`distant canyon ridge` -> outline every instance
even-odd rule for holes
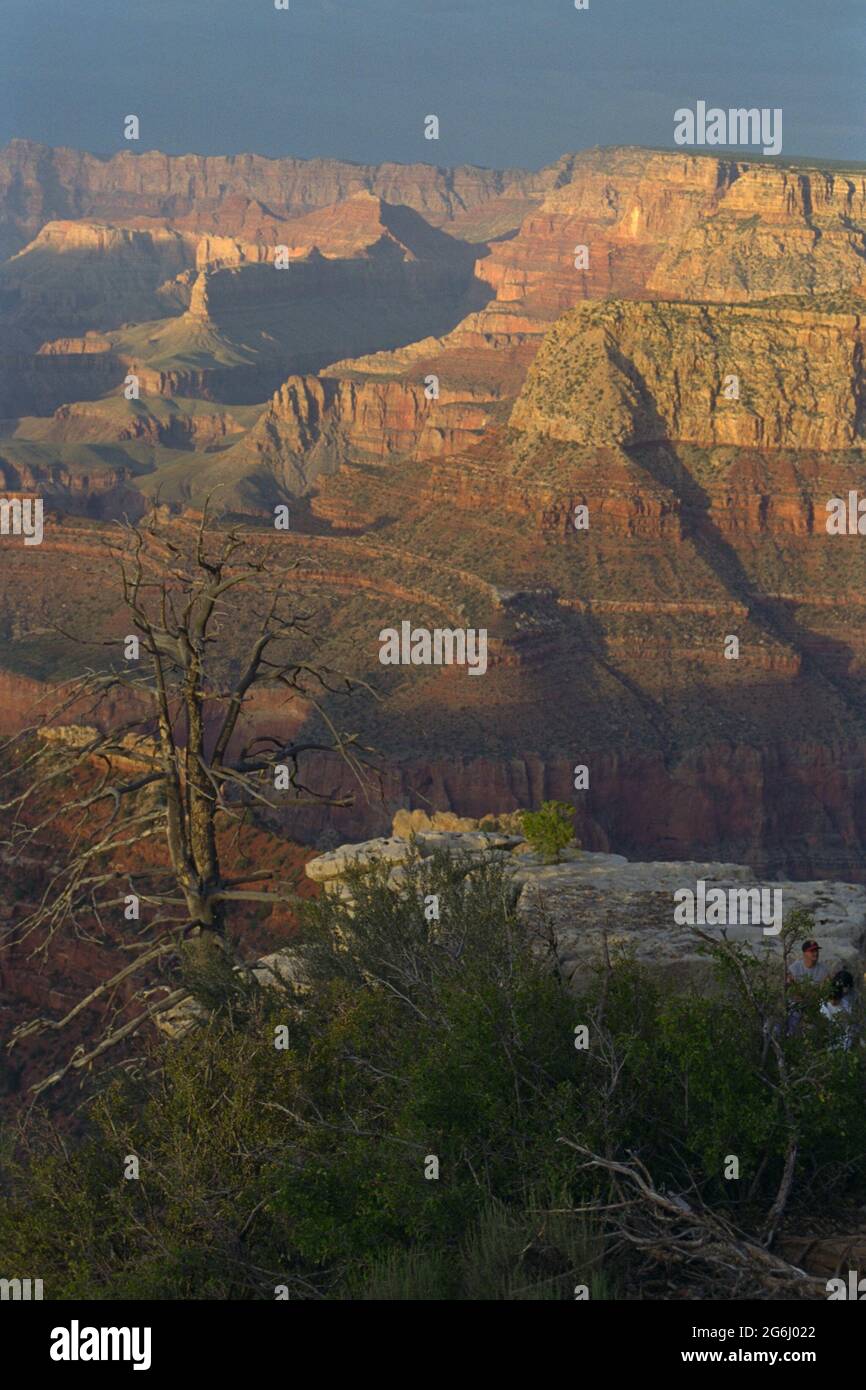
[[[12,729],[79,658],[55,632],[73,621],[100,639],[126,632],[119,591],[102,543],[114,521],[158,502],[179,536],[188,535],[210,494],[244,527],[252,547],[274,539],[274,506],[288,506],[292,527],[276,535],[317,624],[318,658],[367,679],[381,698],[355,700],[339,717],[379,751],[379,794],[338,813],[312,808],[285,815],[282,832],[312,842],[329,830],[348,840],[383,833],[399,805],[477,816],[559,798],[574,804],[576,835],[588,849],[640,858],[736,862],[792,878],[866,880],[866,537],[827,531],[827,502],[866,491],[866,168],[615,147],[569,154],[540,172],[124,152],[108,158],[16,140],[0,152],[0,495],[45,498],[45,539],[37,547],[0,537],[0,724]],[[455,666],[382,667],[378,633],[404,624],[487,632],[487,669],[479,680]],[[274,701],[248,717],[270,731],[298,718]]]

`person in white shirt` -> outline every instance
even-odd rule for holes
[[[853,988],[853,978],[850,972],[842,969],[833,977],[829,999],[821,1007],[821,1014],[830,1021],[842,1025],[837,1031],[839,1036],[832,1046],[847,1051],[854,1044],[855,1028],[851,1017],[852,1011],[851,992]]]

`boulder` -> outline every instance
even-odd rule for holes
[[[307,876],[313,880],[319,882],[341,877],[351,868],[372,868],[378,863],[398,864],[411,856],[411,844],[406,840],[382,837],[354,845],[346,844],[307,862],[305,869]]]
[[[861,957],[866,941],[866,886],[826,882],[761,884],[747,866],[700,863],[647,863],[608,867],[571,865],[551,867],[524,880],[516,909],[540,944],[553,940],[564,977],[577,983],[603,958],[605,935],[610,953],[626,951],[641,963],[666,970],[705,965],[701,939],[692,927],[674,922],[675,892],[704,880],[708,888],[765,887],[781,890],[783,916],[799,907],[815,913],[816,929],[827,965],[862,971]],[[723,929],[729,940],[749,943],[760,952],[782,958],[779,936],[767,934],[761,925],[731,924]],[[708,926],[701,928],[718,939],[722,934],[722,927]]]
[[[282,984],[291,985],[302,989],[306,987],[307,981],[301,962],[292,951],[281,950],[260,958],[248,968],[251,975],[262,988],[273,988]]]
[[[291,951],[282,950],[262,957],[248,965],[240,964],[234,967],[236,975],[254,979],[262,989],[275,988],[283,984],[290,984],[301,990],[306,989],[306,979],[301,962]],[[192,996],[188,995],[170,1008],[154,1017],[156,1028],[171,1040],[179,1040],[207,1019],[209,1011]]]

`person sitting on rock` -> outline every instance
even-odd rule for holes
[[[854,1043],[855,1027],[852,1018],[852,1003],[853,977],[848,970],[842,969],[835,974],[831,982],[829,999],[821,1005],[821,1013],[825,1018],[842,1026],[837,1029],[838,1037],[831,1046],[848,1051]]]

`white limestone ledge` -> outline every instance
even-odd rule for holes
[[[423,860],[442,848],[472,864],[492,859],[500,864],[512,886],[513,900],[539,952],[554,953],[564,977],[576,983],[603,959],[605,947],[614,955],[625,951],[644,964],[661,968],[698,966],[705,960],[700,939],[692,927],[675,923],[675,893],[683,888],[695,892],[701,879],[707,889],[764,888],[780,892],[783,917],[798,907],[813,912],[825,963],[833,967],[844,965],[862,975],[866,936],[866,886],[825,880],[802,882],[760,879],[749,866],[714,862],[631,862],[621,855],[565,850],[559,863],[547,864],[531,850],[521,835],[500,830],[462,829],[418,829],[403,822],[403,834],[342,846],[306,864],[307,875],[350,904],[353,896],[343,877],[350,868],[368,869],[378,863],[390,864],[389,885],[398,890],[406,883],[406,864],[416,851]],[[759,922],[704,927],[709,934],[749,943],[762,953],[781,954],[779,938]]]

